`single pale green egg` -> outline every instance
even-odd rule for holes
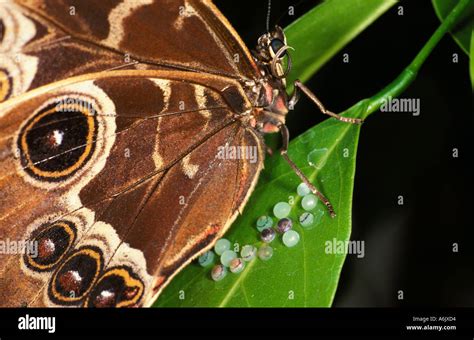
[[[260,247],[258,251],[258,255],[261,260],[266,261],[270,259],[273,255],[273,249],[271,246],[267,245],[264,245]]]
[[[206,267],[210,265],[214,260],[215,256],[214,252],[210,251],[207,251],[198,258],[198,259],[199,264],[203,267]]]
[[[301,204],[304,210],[308,210],[306,211],[313,210],[316,206],[318,201],[316,196],[312,194],[308,194],[303,197]]]
[[[231,247],[231,242],[228,240],[224,238],[222,238],[217,241],[214,247],[214,250],[217,255],[222,255],[223,252],[230,249]]]
[[[256,247],[255,247],[251,245],[246,245],[242,247],[240,254],[243,260],[248,262],[252,260],[256,257]]]
[[[314,216],[312,213],[308,212],[304,212],[304,213],[300,215],[299,220],[301,226],[305,228],[308,228],[313,225],[314,221]]]
[[[291,208],[291,206],[286,202],[279,202],[274,206],[273,211],[274,215],[279,219],[287,217],[289,215]]]
[[[220,263],[226,267],[229,267],[230,262],[235,258],[237,258],[237,254],[233,251],[229,250],[227,250],[223,252],[220,258]]]
[[[304,183],[300,183],[297,188],[297,192],[299,196],[303,197],[311,193],[311,191],[307,185],[307,184],[303,182]]]
[[[269,216],[263,216],[259,217],[256,224],[257,230],[261,232],[261,231],[265,229],[270,228],[273,226],[273,221],[271,217]]]
[[[300,236],[297,231],[293,230],[289,230],[283,234],[282,239],[283,242],[286,247],[292,247],[296,245],[299,241],[300,240]]]

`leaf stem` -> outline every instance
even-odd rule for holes
[[[424,62],[431,53],[446,32],[450,31],[456,23],[463,12],[472,0],[460,0],[458,4],[453,8],[449,14],[412,61],[401,73],[399,76],[383,89],[372,97],[367,99],[365,99],[353,106],[355,107],[364,103],[365,109],[362,113],[362,118],[365,118],[374,112],[378,110],[389,97],[395,97],[401,94],[414,80]]]

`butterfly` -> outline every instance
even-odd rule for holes
[[[20,0],[0,2],[0,191],[0,285],[0,306],[132,307],[151,305],[169,281],[195,257],[212,247],[242,211],[258,179],[266,152],[263,134],[281,131],[283,139],[281,154],[297,174],[326,205],[331,215],[335,213],[330,203],[307,179],[286,154],[289,136],[284,117],[302,93],[308,95],[323,112],[344,122],[361,123],[356,119],[340,117],[326,109],[311,91],[298,81],[291,97],[286,92],[286,77],[292,66],[285,35],[279,27],[262,35],[253,51],[249,51],[227,20],[210,1],[190,0],[91,1],[57,0]],[[223,150],[255,150],[257,162],[241,157],[224,157]]]

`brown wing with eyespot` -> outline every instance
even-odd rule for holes
[[[87,73],[117,68],[156,69],[177,69],[223,75],[235,78],[253,78],[259,75],[251,55],[234,30],[211,1],[193,0],[147,0],[133,1],[105,0],[101,1],[87,0],[18,0],[0,2],[0,102],[39,86],[69,77]]]
[[[229,89],[241,94],[244,107],[249,105],[237,83],[221,77],[185,72],[142,71],[123,71],[84,76],[54,84],[11,100],[0,106],[0,174],[0,238],[37,244],[36,254],[33,245],[26,254],[0,254],[0,302],[5,305],[116,306],[149,305],[172,276],[201,251],[209,247],[225,231],[249,195],[257,178],[262,162],[262,142],[238,120],[233,120],[234,114],[224,97]],[[260,158],[255,163],[219,157],[219,148],[225,146],[251,146]]]

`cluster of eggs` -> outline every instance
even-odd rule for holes
[[[212,265],[215,261],[216,256],[219,256],[219,263],[212,268],[211,275],[212,279],[216,281],[220,281],[227,275],[228,271],[235,273],[239,273],[243,271],[246,264],[257,257],[261,260],[266,261],[270,259],[273,255],[273,249],[270,245],[275,239],[277,234],[281,234],[283,244],[287,247],[294,247],[300,242],[300,235],[297,231],[293,229],[293,222],[289,217],[292,208],[290,204],[286,202],[277,202],[273,208],[273,215],[279,220],[274,226],[273,217],[265,215],[258,218],[256,223],[256,227],[260,234],[260,238],[264,243],[258,248],[253,245],[244,245],[240,250],[240,258],[238,250],[238,245],[232,250],[232,243],[227,239],[223,238],[218,240],[215,245],[213,250],[208,251],[199,257],[198,261],[201,266],[206,267]],[[312,194],[309,188],[305,183],[301,183],[297,188],[297,192],[301,198],[301,206],[306,211],[299,215],[298,221],[301,226],[306,229],[310,229],[320,222],[325,211],[321,210],[316,215],[310,212],[316,208],[318,202],[318,198]]]

